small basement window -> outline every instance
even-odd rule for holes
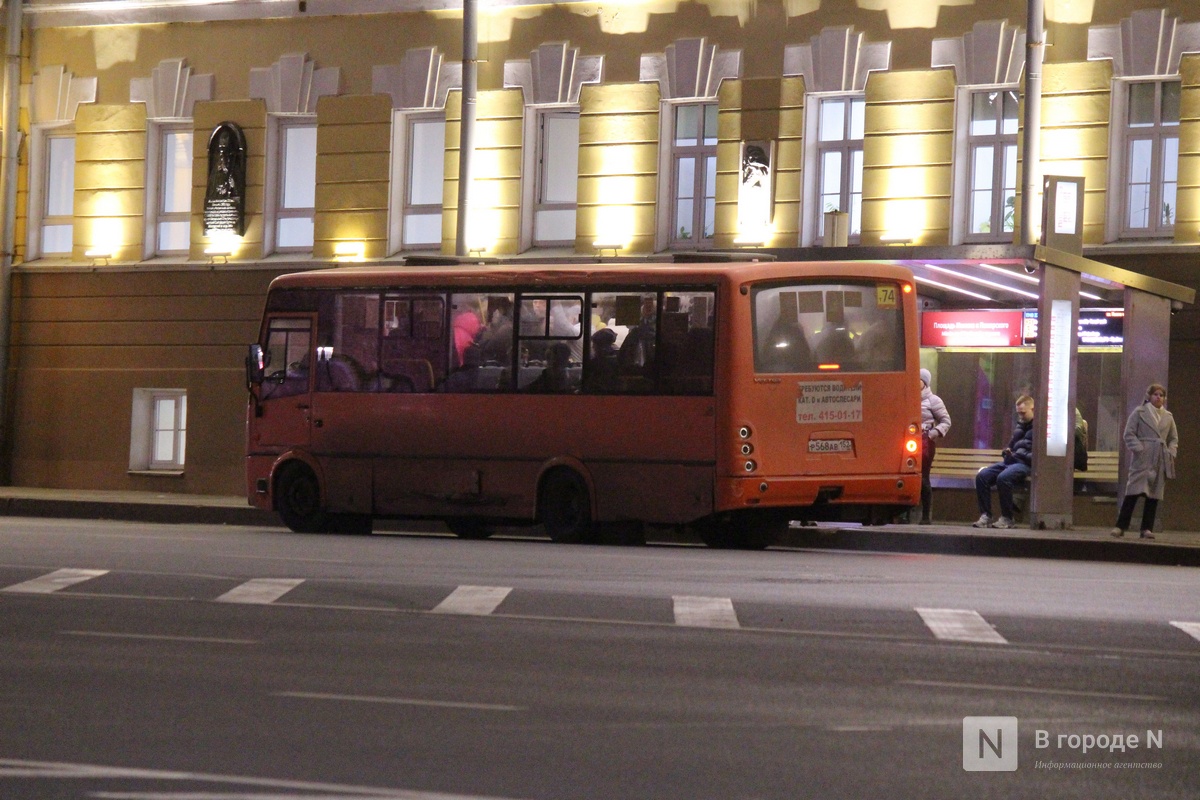
[[[135,389],[133,395],[131,427],[130,470],[169,473],[181,473],[184,467],[186,447],[187,394],[184,389]]]

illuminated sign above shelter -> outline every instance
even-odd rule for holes
[[[1038,313],[1035,308],[1023,311],[927,311],[921,314],[921,346],[940,348],[954,347],[991,348],[1035,346],[1038,334]],[[1120,347],[1123,343],[1123,323],[1124,311],[1120,309],[1081,309],[1079,313],[1078,342],[1079,347]]]

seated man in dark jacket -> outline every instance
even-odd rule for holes
[[[1000,529],[1015,528],[1013,494],[1014,488],[1025,481],[1030,474],[1033,454],[1033,435],[1034,399],[1024,394],[1015,403],[1018,423],[1007,448],[1003,450],[1003,461],[981,469],[976,476],[977,499],[981,516],[972,526],[979,528],[993,527]],[[1000,503],[1001,517],[993,522],[991,496],[992,485],[996,487]]]

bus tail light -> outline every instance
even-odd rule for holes
[[[753,445],[748,442],[741,444],[740,451],[743,456],[749,456],[754,451]]]
[[[915,454],[918,450],[919,446],[915,439],[910,438],[905,441],[905,448],[907,452],[911,454]]]
[[[757,468],[757,463],[753,460],[747,460],[744,464],[745,471],[749,473],[754,472]]]

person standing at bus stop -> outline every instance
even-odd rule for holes
[[[1161,384],[1151,384],[1146,390],[1146,400],[1132,412],[1127,421],[1123,438],[1129,453],[1127,486],[1116,524],[1111,532],[1114,537],[1122,537],[1130,524],[1138,497],[1145,497],[1140,537],[1152,540],[1158,501],[1163,499],[1166,479],[1175,477],[1174,463],[1178,447],[1178,435],[1173,415],[1165,407],[1166,390]]]
[[[1013,493],[1016,486],[1026,480],[1032,471],[1034,400],[1027,395],[1020,395],[1015,404],[1018,423],[1007,447],[1002,451],[1003,461],[983,468],[977,473],[976,482],[977,497],[980,515],[972,527],[983,528],[1011,529],[1015,527]],[[993,522],[991,492],[992,486],[996,487],[1000,503],[1001,517]]]
[[[932,489],[930,475],[932,464],[936,451],[936,440],[946,437],[951,425],[951,418],[942,399],[931,390],[931,372],[926,369],[920,369],[921,386],[922,444],[921,524],[931,524]]]

